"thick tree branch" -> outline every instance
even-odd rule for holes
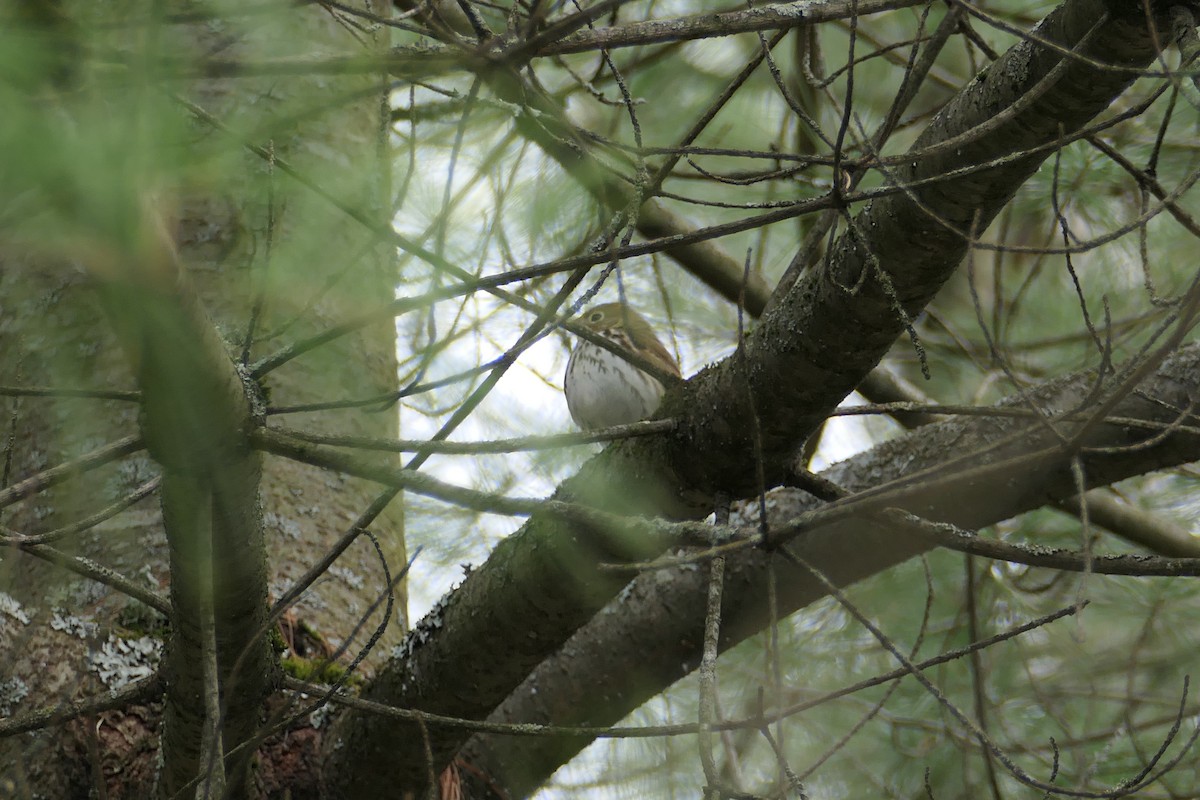
[[[524,722],[561,725],[611,725],[696,667],[700,660],[707,583],[704,572],[689,566],[645,573],[544,663],[487,719],[491,722]],[[931,424],[834,466],[822,475],[853,492],[869,489],[978,453],[983,466],[1054,442],[1043,425],[1013,417],[970,417]],[[1067,452],[1030,470],[1024,467],[980,481],[928,482],[897,507],[973,530],[1076,495]],[[877,515],[863,515],[808,532],[788,546],[842,586],[885,570],[933,547],[928,538],[880,522]],[[789,613],[825,596],[815,579],[780,556],[754,550],[729,557],[723,623],[723,648],[730,647],[768,625],[767,571],[776,569],[780,614]],[[515,798],[526,796],[590,742],[577,736],[532,740],[481,733],[465,749],[470,759]],[[1124,449],[1085,457],[1085,474],[1094,486],[1200,459],[1200,435],[1182,432],[1142,448],[1137,441],[1153,441],[1154,433],[1106,424],[1087,445]],[[1118,407],[1117,414],[1171,426],[1200,392],[1200,345],[1189,345],[1172,358]],[[1089,393],[1097,376],[1088,371],[1049,383],[1005,404],[1023,408],[1028,401],[1047,412],[1076,407]],[[769,514],[773,527],[822,506],[822,501],[797,489],[774,493]],[[1074,425],[1055,423],[1068,437]],[[996,442],[1010,442],[1001,450],[990,449]]]
[[[835,243],[827,269],[812,269],[789,288],[746,343],[751,374],[741,376],[731,363],[720,364],[690,381],[689,391],[670,393],[661,413],[679,416],[685,407],[713,412],[687,416],[673,438],[670,461],[677,466],[679,482],[708,496],[719,488],[744,496],[754,466],[748,426],[734,422],[745,417],[745,397],[750,394],[760,409],[768,483],[777,482],[797,438],[814,429],[875,364],[905,329],[892,298],[902,305],[909,318],[925,306],[957,268],[967,249],[968,230],[982,231],[1045,157],[1041,152],[957,179],[878,199],[854,219],[854,228]],[[1024,108],[1004,123],[952,149],[918,160],[893,174],[898,183],[916,180],[1041,146],[1077,129],[1102,110],[1132,79],[1128,70],[1097,70],[1029,40],[1012,48],[947,105],[911,148],[917,152],[982,126],[1020,103]],[[1034,33],[1122,67],[1145,65],[1154,54],[1140,11],[1096,25],[1110,13],[1100,0],[1077,0],[1058,7]],[[697,452],[726,454],[720,459],[697,458]],[[1053,72],[1058,79],[1043,85]]]
[[[922,308],[953,273],[967,249],[967,230],[982,230],[1046,156],[1039,151],[966,176],[878,200],[856,217],[854,229],[834,246],[828,269],[809,272],[790,288],[746,343],[746,358],[721,362],[669,393],[659,414],[680,419],[676,432],[612,446],[561,485],[555,497],[620,513],[692,517],[707,513],[717,490],[741,497],[756,492],[756,452],[761,456],[768,486],[786,478],[792,451],[868,373],[905,328],[889,296],[894,296],[910,316]],[[619,591],[625,582],[597,565],[615,558],[588,529],[534,515],[413,632],[403,653],[378,676],[366,694],[372,700],[469,718],[485,716],[533,669]],[[920,151],[969,131],[979,131],[948,151],[935,151],[897,172],[896,181],[910,181],[1044,146],[1073,131],[1107,107],[1155,55],[1139,8],[1096,0],[1069,0],[1037,27],[1037,36],[1121,69],[1101,69],[1029,40],[1014,47],[951,102],[913,146]],[[330,738],[329,786],[347,797],[370,796],[401,787],[419,788],[425,781],[420,734],[414,727],[348,714]],[[866,555],[813,535],[841,560],[829,574],[844,583],[896,562],[894,547]],[[461,744],[461,733],[432,730],[435,766],[444,764]],[[755,627],[733,612],[726,634],[737,639]],[[1010,107],[1020,109],[1000,125],[984,126]],[[629,542],[620,557],[638,557],[638,542]],[[754,427],[762,429],[761,448],[751,442]],[[872,559],[890,552],[886,565]],[[747,400],[759,414],[756,427]]]

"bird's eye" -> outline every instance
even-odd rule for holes
[[[588,321],[592,323],[598,322],[602,319],[603,315],[600,311],[595,311],[588,315]]]

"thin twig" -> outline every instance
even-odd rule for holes
[[[143,441],[139,435],[130,435],[77,457],[36,473],[4,489],[0,489],[0,509],[83,473],[108,464],[142,449]]]
[[[50,727],[79,717],[147,702],[157,697],[163,687],[161,676],[156,672],[128,684],[122,688],[79,700],[63,702],[55,706],[30,710],[18,715],[0,719],[0,738]]]

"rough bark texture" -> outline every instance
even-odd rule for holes
[[[923,308],[953,274],[967,250],[968,231],[982,232],[1014,193],[1050,153],[1049,144],[1083,126],[1118,96],[1155,54],[1141,10],[1131,8],[1091,31],[1108,10],[1100,0],[1080,0],[1059,6],[1032,34],[1117,67],[1102,70],[1072,59],[1059,71],[1064,56],[1046,46],[1026,40],[1011,49],[960,92],[935,118],[910,149],[915,154],[966,134],[959,144],[914,158],[894,172],[896,182],[922,181],[1019,153],[1030,152],[1000,165],[918,187],[875,201],[855,217],[853,228],[837,240],[826,269],[810,269],[777,303],[748,340],[745,373],[733,361],[722,363],[691,380],[687,389],[667,399],[662,415],[681,415],[685,409],[697,409],[672,439],[665,457],[680,485],[706,499],[721,488],[739,497],[753,491],[754,453],[745,398],[752,396],[761,423],[763,456],[768,484],[775,484],[785,467],[787,455],[862,379],[905,330],[878,275],[884,273],[910,318]],[[677,504],[664,510],[675,515],[687,513],[687,506]],[[1012,117],[994,125],[1006,113]]]
[[[103,691],[107,681],[122,681],[141,664],[112,657],[113,640],[104,626],[123,619],[129,627],[150,623],[156,615],[141,604],[86,579],[63,571],[27,553],[6,550],[0,563],[0,591],[4,591],[6,610],[0,619],[0,713],[6,717],[33,707]],[[0,257],[0,382],[42,386],[98,386],[123,389],[132,385],[129,372],[79,271],[45,269],[37,255],[6,250]],[[136,430],[137,404],[93,399],[4,397],[5,414],[20,419],[11,446],[11,482]],[[130,492],[153,475],[154,469],[143,452],[6,509],[3,524],[22,533],[53,529],[102,506],[102,500]],[[149,533],[160,519],[152,501],[146,500],[77,539],[54,543],[64,552],[98,560],[121,573],[154,582],[166,572],[166,541]],[[87,781],[86,769],[77,763],[65,769],[59,728],[0,740],[0,793],[33,790],[50,797],[70,797],[74,780]],[[76,373],[79,356],[88,366],[90,381]],[[26,343],[39,341],[45,355],[33,352]]]
[[[748,340],[745,359],[731,358],[701,373],[667,398],[659,414],[684,420],[675,433],[612,446],[560,486],[555,497],[630,515],[702,516],[719,489],[740,497],[755,492],[755,460],[761,456],[769,487],[785,474],[790,454],[877,362],[905,328],[878,276],[885,274],[908,315],[922,309],[955,270],[967,248],[965,232],[983,229],[1049,153],[1051,143],[1103,111],[1155,54],[1140,10],[1097,0],[1072,0],[1055,10],[1038,28],[1035,35],[1120,67],[1103,70],[1027,40],[1015,47],[967,87],[932,123],[913,148],[916,153],[974,130],[945,150],[922,154],[896,173],[899,181],[921,180],[1019,153],[1005,163],[880,200],[863,211],[835,247],[828,271],[814,270],[798,281]],[[366,692],[369,699],[466,718],[482,718],[621,588],[622,580],[596,569],[598,563],[650,556],[644,543],[535,516],[417,627],[399,658],[385,669]],[[346,715],[331,740],[329,779],[348,797],[367,796],[402,786],[420,790],[428,773],[417,728],[363,715]],[[435,773],[464,741],[460,731],[433,730],[431,736]],[[750,396],[761,428],[761,448],[754,445]],[[858,291],[847,291],[866,270],[865,283]],[[986,129],[1002,112],[1012,117]]]
[[[602,726],[613,724],[700,664],[708,571],[688,566],[643,574],[539,668],[489,717],[490,721]],[[822,475],[853,493],[911,479],[914,490],[892,506],[972,530],[1076,494],[1070,471],[1071,453],[1056,449],[1056,440],[1044,423],[1010,417],[953,419],[927,426],[833,466]],[[929,541],[862,515],[806,532],[787,546],[841,586],[866,578],[931,549]],[[721,628],[725,650],[769,625],[767,572],[775,571],[779,613],[788,614],[827,594],[812,576],[783,557],[754,549],[728,558]],[[592,740],[587,737],[509,737],[478,734],[463,750],[468,760],[515,798],[527,796]],[[1189,431],[1154,441],[1155,430],[1104,424],[1087,439],[1086,447],[1125,448],[1116,452],[1083,454],[1084,474],[1092,487],[1200,459],[1200,437]],[[1111,413],[1168,427],[1177,421],[1200,390],[1200,345],[1189,345],[1169,360]],[[1095,386],[1096,374],[1089,372],[1051,382],[1005,404],[1039,408],[1049,416],[1079,407]],[[775,530],[824,503],[801,491],[784,488],[768,498],[770,525]],[[1087,406],[1072,421],[1058,420],[1054,427],[1068,438],[1087,417]],[[1005,461],[1040,449],[1051,451],[1036,463]],[[965,471],[996,465],[996,472],[963,479]]]

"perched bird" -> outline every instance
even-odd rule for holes
[[[617,355],[585,340],[580,340],[573,349],[564,376],[564,391],[571,416],[580,428],[587,430],[640,421],[651,415],[657,408],[665,389],[661,382]],[[597,305],[584,313],[580,320],[585,327],[674,376],[680,376],[680,370],[674,359],[656,336],[646,319],[620,302]]]

